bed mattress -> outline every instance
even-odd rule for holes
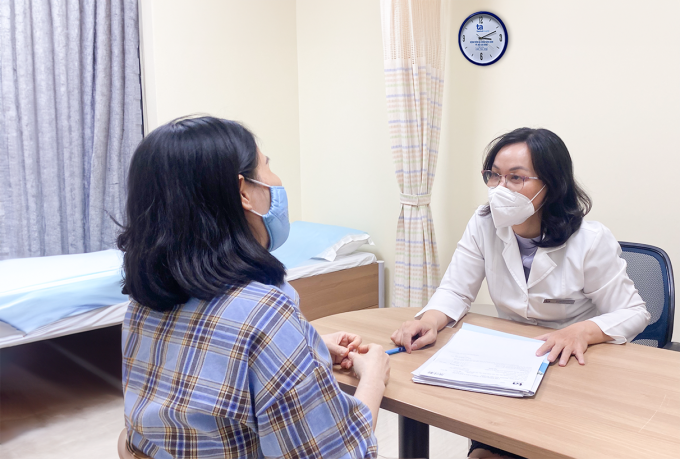
[[[371,264],[376,262],[377,258],[373,253],[367,252],[355,252],[349,255],[339,256],[332,262],[320,259],[311,259],[294,268],[289,269],[287,273],[286,280],[291,281],[298,279],[337,271]]]
[[[28,333],[23,332],[0,320],[0,348],[13,346],[101,328],[122,323],[128,303],[122,302],[64,318],[42,326]],[[318,260],[314,259],[305,262],[299,266],[288,270],[286,280],[290,281],[303,278],[371,264],[377,261],[376,255],[368,252],[356,252],[351,254],[337,257],[335,261]]]

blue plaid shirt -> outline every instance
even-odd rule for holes
[[[132,301],[123,324],[123,377],[125,404],[125,417],[129,442],[134,449],[154,458],[370,458],[377,457],[377,443],[372,431],[372,416],[367,406],[341,391],[333,375],[330,354],[320,336],[300,313],[297,293],[288,283],[279,288],[253,282],[247,286],[230,288],[225,294],[208,302],[194,299],[167,312],[157,312]]]

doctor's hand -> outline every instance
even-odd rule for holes
[[[408,354],[413,350],[420,349],[436,341],[438,331],[444,327],[450,320],[444,313],[436,310],[429,310],[423,314],[420,320],[415,320],[404,322],[400,328],[391,334],[391,340],[398,346],[403,346]]]
[[[563,329],[541,335],[535,338],[546,342],[536,352],[536,356],[542,356],[549,352],[548,361],[552,363],[561,355],[559,362],[559,366],[565,366],[573,354],[580,365],[585,365],[584,354],[590,344],[595,344],[611,340],[611,337],[603,333],[597,324],[589,320],[585,320],[571,325]]]
[[[360,336],[347,332],[342,331],[325,335],[320,335],[330,352],[334,366],[339,364],[343,369],[348,369],[353,366],[353,362],[348,356],[350,352],[357,351],[360,353],[365,353],[369,350],[367,345],[362,345],[362,340]]]

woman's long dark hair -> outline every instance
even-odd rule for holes
[[[545,195],[542,208],[541,226],[542,240],[535,245],[539,247],[554,247],[564,244],[580,227],[583,219],[592,207],[591,199],[577,183],[574,178],[572,161],[566,145],[556,134],[546,129],[519,128],[494,139],[489,145],[483,164],[483,170],[491,170],[496,156],[500,150],[506,146],[518,143],[526,143],[531,155],[534,170],[546,186]],[[491,211],[488,205],[481,211],[482,215],[488,215]]]
[[[254,180],[258,159],[258,152],[254,135],[238,123],[212,117],[177,119],[156,129],[143,139],[132,157],[129,171],[125,226],[117,241],[119,249],[124,252],[124,292],[143,305],[162,312],[185,302],[191,297],[208,300],[218,295],[230,286],[246,284],[255,281],[271,285],[279,285],[284,281],[285,267],[256,240],[247,222],[241,200],[238,174]]]

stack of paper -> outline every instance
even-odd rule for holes
[[[534,354],[544,342],[542,341],[505,333],[468,324],[463,324],[461,329],[451,338],[449,342],[424,364],[412,373],[414,382],[443,386],[457,389],[516,397],[534,396],[548,366],[547,355],[538,357]]]

